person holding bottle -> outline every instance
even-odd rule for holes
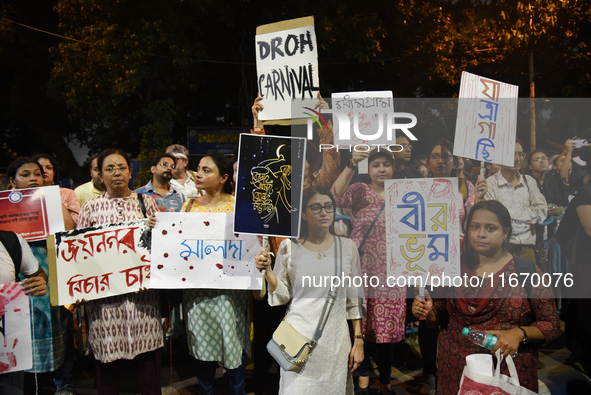
[[[513,256],[508,250],[511,233],[511,218],[507,209],[499,201],[484,201],[474,205],[468,216],[466,239],[467,250],[462,254],[461,263],[462,275],[481,277],[482,283],[481,287],[454,287],[445,291],[444,299],[432,299],[426,290],[424,299],[417,295],[412,306],[413,315],[431,325],[443,326],[438,345],[438,394],[450,394],[458,392],[466,356],[475,353],[495,353],[499,348],[505,356],[513,354],[521,385],[533,391],[538,392],[538,346],[558,337],[561,332],[559,320],[551,289],[540,285],[535,287],[531,284],[514,288],[509,286],[507,280],[511,274],[526,272],[542,274],[533,262]],[[491,350],[477,345],[462,334],[463,328],[485,330],[499,339]],[[504,364],[501,372],[509,374]],[[505,279],[504,288],[501,280],[503,275]]]

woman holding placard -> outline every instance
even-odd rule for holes
[[[269,286],[268,303],[273,306],[289,304],[285,322],[307,339],[313,339],[317,342],[310,356],[299,372],[281,370],[280,387],[279,393],[283,395],[294,394],[353,394],[353,384],[350,373],[358,368],[363,360],[363,338],[361,320],[364,316],[362,287],[354,279],[361,279],[359,259],[356,245],[349,239],[336,237],[334,233],[334,221],[336,205],[334,198],[326,187],[312,186],[303,191],[302,206],[302,224],[299,240],[284,240],[278,250],[276,262],[273,269],[269,254],[262,252],[257,255],[257,269],[264,270]],[[335,296],[332,307],[325,314],[326,299]],[[351,321],[354,335],[352,347],[347,320]],[[318,284],[317,280],[332,277],[331,281]],[[351,278],[349,282],[335,283],[342,278]],[[336,295],[328,295],[332,289]],[[309,285],[307,279],[314,279]]]
[[[163,335],[159,300],[157,291],[149,290],[140,292],[114,296],[87,302],[85,308],[88,321],[88,344],[95,357],[96,363],[96,381],[99,394],[111,395],[119,393],[119,382],[123,372],[125,360],[136,360],[138,371],[137,375],[141,393],[145,395],[161,394],[160,378],[161,374],[161,349],[163,345]],[[139,195],[129,189],[128,185],[131,175],[130,161],[126,154],[119,149],[111,148],[102,152],[97,159],[100,175],[106,187],[106,192],[84,203],[80,212],[78,228],[107,225],[113,223],[150,218],[150,227],[155,224],[155,213],[159,211],[153,198],[147,195]]]
[[[245,365],[244,353],[250,353],[250,342],[248,326],[248,292],[240,290],[191,289],[183,291],[183,303],[190,355],[197,359],[197,376],[201,395],[214,394],[215,372],[219,362],[223,364],[228,374],[231,394],[244,395]],[[202,196],[186,201],[181,211],[196,213],[233,213],[235,201],[232,195],[232,166],[225,156],[215,151],[209,151],[201,160],[197,168],[195,181],[196,187],[204,192]]]
[[[334,183],[331,191],[339,207],[350,208],[353,227],[351,238],[360,249],[361,272],[369,278],[377,277],[380,284],[387,284],[385,205],[385,181],[392,178],[394,173],[394,157],[387,151],[374,150],[370,152],[354,151],[350,162]],[[364,285],[367,302],[367,314],[363,322],[365,338],[365,359],[359,370],[360,374],[359,385],[363,392],[368,393],[370,365],[369,356],[371,349],[375,349],[381,389],[384,394],[392,393],[390,383],[391,366],[394,353],[394,344],[405,339],[406,289],[398,287],[379,287],[366,281]],[[362,159],[368,159],[370,183],[359,182],[349,185],[359,163]]]
[[[31,300],[32,319],[34,323],[31,330],[34,337],[33,348],[33,368],[27,372],[37,373],[54,371],[64,364],[65,339],[62,324],[62,311],[57,307],[50,307],[49,292],[44,296]],[[7,170],[7,175],[9,179],[9,188],[16,189],[34,188],[43,186],[43,170],[41,166],[35,159],[26,157],[19,157],[10,164]],[[45,240],[29,243],[32,252],[40,267],[45,273],[49,273],[48,254]],[[64,215],[70,215],[64,209]],[[46,287],[49,289],[49,282]],[[63,313],[70,314],[68,311]]]
[[[427,290],[424,299],[419,296],[415,298],[412,308],[413,315],[431,325],[440,325],[444,328],[439,338],[437,358],[439,362],[437,390],[442,394],[454,394],[458,392],[466,356],[475,353],[494,353],[499,349],[505,356],[513,354],[521,386],[538,393],[538,346],[558,337],[561,333],[560,324],[551,288],[543,286],[542,282],[532,283],[536,274],[541,277],[542,273],[532,261],[513,256],[508,250],[511,233],[511,218],[507,208],[497,201],[486,201],[475,204],[468,216],[467,225],[466,251],[462,254],[461,263],[462,275],[471,280],[465,285],[449,288],[443,299],[432,300]],[[499,338],[491,351],[472,343],[467,336],[462,335],[463,328],[484,330]],[[525,272],[533,273],[530,283],[520,283],[515,287],[508,283],[508,279]],[[478,280],[481,286],[473,286],[472,279]],[[505,366],[501,373],[508,374]]]

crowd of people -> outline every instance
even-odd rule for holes
[[[245,394],[246,356],[253,356],[256,378],[264,380],[272,359],[263,349],[282,318],[307,339],[313,339],[331,286],[303,288],[301,276],[331,276],[338,256],[344,274],[375,276],[387,284],[386,245],[385,181],[392,179],[458,177],[458,204],[461,225],[461,273],[484,278],[488,285],[480,288],[454,287],[432,295],[408,287],[347,287],[340,289],[312,353],[300,372],[280,371],[279,394],[368,394],[373,361],[377,366],[381,394],[394,394],[390,374],[397,343],[404,341],[407,322],[419,321],[419,343],[424,365],[420,388],[422,394],[456,394],[467,354],[500,351],[506,355],[514,355],[521,384],[537,393],[537,348],[561,335],[558,312],[552,290],[542,285],[508,290],[499,286],[496,277],[515,273],[528,265],[540,275],[549,269],[541,264],[539,247],[545,232],[542,223],[552,216],[557,219],[548,229],[555,234],[580,278],[589,278],[589,270],[579,264],[591,251],[591,172],[572,181],[571,162],[586,164],[591,158],[591,147],[576,149],[569,141],[555,158],[538,149],[526,155],[520,140],[515,143],[514,166],[487,164],[484,177],[469,159],[453,156],[453,144],[444,138],[433,142],[425,156],[413,158],[411,141],[404,134],[396,137],[400,152],[374,151],[341,155],[336,149],[321,152],[309,141],[305,164],[300,237],[296,239],[270,238],[270,249],[259,252],[255,262],[268,284],[268,293],[261,302],[261,294],[238,290],[186,289],[175,311],[170,330],[186,331],[188,349],[195,362],[200,394],[214,394],[215,370],[221,363],[229,379],[229,394]],[[74,190],[59,188],[65,229],[77,229],[145,218],[153,228],[156,222],[155,212],[233,213],[237,161],[212,150],[203,157],[194,171],[189,169],[189,153],[183,145],[173,144],[151,160],[152,179],[144,186],[130,190],[131,164],[127,153],[112,147],[89,159],[91,180]],[[139,292],[77,303],[84,307],[87,324],[88,347],[96,362],[96,384],[99,394],[118,394],[126,359],[136,361],[138,387],[142,394],[160,394],[162,348],[169,333],[162,327],[162,294],[145,288]],[[27,243],[18,235],[23,264],[15,265],[2,234],[0,283],[13,282],[20,271],[35,314],[35,359],[31,372],[53,372],[57,394],[76,393],[71,310],[50,306],[47,288],[48,259],[46,242]],[[587,372],[591,372],[590,307],[574,295],[565,306],[567,344]],[[41,154],[18,158],[8,167],[9,190],[55,185],[56,160],[51,155]],[[492,351],[475,345],[461,334],[463,327],[483,329],[499,338]],[[22,393],[23,373],[0,374],[0,393]],[[253,107],[254,133],[265,134],[256,114],[263,109],[258,97]],[[321,144],[332,144],[331,123],[317,131]],[[337,213],[350,218],[350,227],[334,227]],[[361,161],[368,160],[368,175],[359,176],[357,169]],[[360,372],[356,390],[350,373]],[[249,318],[249,300],[253,297],[254,315]],[[254,334],[254,346],[251,354],[251,330]],[[327,105],[319,98],[319,108]]]

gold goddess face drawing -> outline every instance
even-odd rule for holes
[[[298,210],[291,206],[288,193],[291,189],[291,165],[285,158],[281,151],[283,147],[287,148],[284,143],[276,149],[276,158],[265,160],[261,162],[251,170],[251,183],[254,187],[252,192],[253,198],[253,209],[260,215],[262,220],[267,223],[275,216],[279,223],[278,209],[282,206],[290,213]]]

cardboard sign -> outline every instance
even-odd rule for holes
[[[508,166],[514,167],[518,96],[518,86],[497,81],[462,71],[453,155]]]
[[[462,200],[459,196],[457,178],[432,178],[430,179],[411,179],[389,180],[385,181],[386,195],[386,230],[388,275],[396,277],[421,277],[426,282],[428,277],[445,275],[452,276],[460,274],[460,234],[459,205]]]
[[[333,118],[333,129],[335,145],[344,146],[363,144],[383,144],[387,145],[396,143],[396,141],[388,141],[386,130],[386,121],[383,114],[389,112],[394,112],[393,95],[391,91],[373,91],[371,92],[345,92],[332,94],[332,102],[333,110],[346,112],[348,116],[350,124],[351,139],[343,140],[339,125],[341,124]],[[368,160],[366,159],[358,163],[358,174],[368,174]],[[369,141],[365,136],[373,136],[378,134],[380,135],[378,139]]]
[[[303,183],[306,143],[304,138],[241,134],[239,146],[238,160],[234,232],[261,235],[287,237],[299,237],[301,215],[301,201],[303,190]]]
[[[29,298],[24,292],[19,282],[0,285],[0,374],[31,369],[33,364],[32,357],[31,325],[30,316]]]
[[[317,48],[313,17],[306,17],[257,27],[255,40],[258,90],[263,98],[262,102],[264,109],[259,115],[260,121],[293,119],[291,111],[293,102],[301,102],[307,106],[313,98],[315,102],[319,88]]]
[[[8,230],[19,234],[27,241],[32,241],[45,240],[48,235],[65,230],[63,219],[59,188],[58,186],[48,186],[46,187],[30,188],[5,191],[0,192],[0,230]]]
[[[141,288],[150,288],[150,259],[151,231],[146,220],[138,220],[96,227],[92,227],[57,233],[55,237],[54,251],[48,248],[50,272],[55,271],[57,287],[51,286],[51,305],[71,304],[80,299],[90,300],[134,292]]]
[[[219,289],[261,289],[262,277],[256,267],[254,259],[261,248],[256,236],[233,233],[233,215],[224,213],[157,213],[157,223],[153,231],[152,248],[152,264],[150,284],[151,288],[196,288]]]

